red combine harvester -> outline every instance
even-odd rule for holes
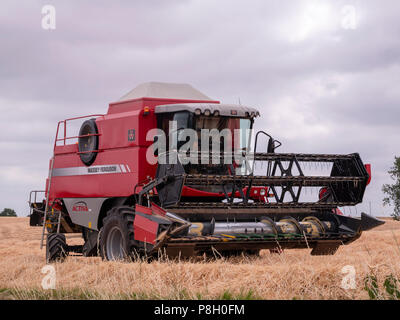
[[[30,225],[43,227],[41,248],[46,241],[46,258],[48,262],[62,260],[70,252],[81,253],[85,256],[101,255],[103,259],[112,260],[157,256],[161,252],[171,256],[193,256],[199,254],[220,254],[226,256],[244,253],[257,254],[261,248],[279,251],[286,248],[310,248],[313,255],[333,254],[341,244],[348,244],[360,237],[361,233],[384,223],[362,212],[360,219],[341,215],[339,207],[354,206],[362,202],[364,192],[370,178],[369,167],[365,167],[357,153],[347,155],[275,153],[281,143],[263,131],[258,131],[252,144],[250,130],[259,113],[256,109],[240,105],[227,105],[211,99],[189,85],[152,82],[140,85],[116,102],[110,104],[107,114],[68,119],[59,122],[45,191],[32,191],[30,197]],[[79,233],[84,240],[84,246],[69,246],[66,242],[66,233]],[[313,163],[328,169],[328,175],[307,175],[304,170]],[[82,121],[80,131],[72,136],[67,136],[67,128],[71,121]],[[188,130],[196,135],[190,149],[183,148],[187,141],[180,135]],[[257,152],[258,140],[263,137],[268,139],[265,152]],[[304,201],[304,192],[317,187],[315,199]],[[209,152],[209,146],[229,146],[228,151]],[[215,128],[219,132],[240,132],[229,136],[214,134]],[[37,202],[38,192],[44,192],[44,201]],[[182,156],[190,156],[191,161],[182,161]],[[203,131],[213,133],[204,136]]]

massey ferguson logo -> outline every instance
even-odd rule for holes
[[[75,204],[74,203],[72,210],[74,212],[88,212],[89,210],[86,203],[84,202],[79,202]]]

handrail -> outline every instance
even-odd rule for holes
[[[34,190],[30,191],[29,197],[29,201],[28,201],[30,209],[29,210],[29,216],[31,216],[33,212],[32,201],[32,196],[34,193],[34,198],[33,203],[36,203],[37,201],[37,194],[40,193],[46,193],[46,191],[44,190]]]
[[[280,147],[282,144],[281,142],[275,139],[270,135],[264,131],[260,130],[262,131],[258,131],[255,138],[254,153],[256,153],[257,148],[257,144],[258,136],[259,134],[263,134],[267,136],[271,139],[272,139],[272,140],[274,144],[273,146],[274,150]],[[280,145],[276,146],[275,146],[275,142],[276,142]]]
[[[270,135],[264,131],[260,130],[262,131],[258,131],[255,137],[254,152],[254,154],[256,154],[257,148],[258,136],[259,134],[263,134],[269,137],[269,141],[267,147],[267,153],[274,153],[276,149],[282,145],[282,144],[280,141],[276,140]],[[271,161],[268,161],[267,172],[267,176],[270,176],[271,170],[271,165],[272,165]],[[252,170],[252,174],[254,174],[255,165],[255,161],[253,161]],[[272,150],[269,150],[270,144],[271,141],[272,143]],[[275,146],[275,142],[279,143],[278,144],[278,146]]]
[[[34,203],[36,203],[37,198],[37,194],[40,193],[44,193],[47,191],[43,190],[34,190],[30,191],[29,197],[29,201],[28,201],[31,206],[32,200],[32,194],[34,194]]]
[[[61,141],[71,139],[81,138],[93,136],[99,136],[102,134],[86,134],[88,135],[83,135],[77,136],[67,137],[59,139],[56,139],[56,141]]]
[[[80,136],[71,137],[67,137],[67,123],[70,121],[94,117],[103,117],[106,115],[102,114],[91,114],[93,115],[82,116],[70,118],[63,120],[59,121],[57,125],[56,138],[55,136],[54,147],[53,149],[54,151],[57,145],[57,142],[62,141],[64,141],[64,145],[66,145],[66,140],[75,138],[79,138]],[[60,130],[60,125],[63,124],[64,126],[63,135],[64,133],[63,138],[58,138]],[[84,136],[88,136],[90,135],[86,135]],[[96,134],[91,134],[94,135]]]

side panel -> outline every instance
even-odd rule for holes
[[[104,202],[108,198],[63,198],[64,202],[69,214],[72,221],[75,224],[95,230],[97,230],[97,222],[101,208]]]
[[[134,226],[134,236],[135,240],[141,241],[146,243],[155,244],[159,224],[158,223],[138,214],[135,215]]]
[[[125,197],[134,193],[135,187],[139,181],[145,180],[148,176],[153,177],[156,169],[156,165],[150,165],[146,159],[147,147],[154,142],[146,140],[146,135],[149,129],[156,127],[156,118],[154,114],[143,116],[141,110],[119,114],[107,115],[96,120],[99,133],[99,152],[93,164],[88,167],[83,164],[77,151],[77,145],[69,145],[58,147],[55,156],[54,168],[50,192],[50,199],[61,198],[76,198]]]
[[[134,188],[141,176],[138,171],[137,164],[137,160],[143,158],[139,148],[125,148],[123,149],[115,149],[102,152],[101,159],[96,159],[95,163],[88,168],[81,163],[76,163],[72,158],[79,156],[75,155],[67,155],[56,157],[55,166],[53,170],[53,174],[50,198],[73,198],[80,197],[84,198],[109,197],[119,197],[133,195]],[[71,159],[65,159],[66,157],[70,157]],[[71,167],[71,163],[76,164]],[[145,169],[142,173],[147,173]]]

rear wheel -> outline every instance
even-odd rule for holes
[[[100,232],[99,240],[100,254],[103,259],[111,261],[133,259],[137,256],[137,245],[134,239],[133,229],[134,215],[134,209],[127,207],[118,207],[110,210],[103,221],[103,226]]]
[[[52,233],[47,236],[46,247],[46,259],[47,263],[56,262],[61,262],[67,257],[68,253],[68,246],[66,242],[66,238],[64,234],[62,234]]]

